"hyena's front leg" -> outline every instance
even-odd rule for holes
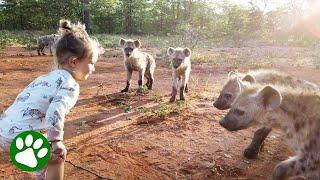
[[[148,88],[148,90],[152,90],[153,89],[153,85],[154,79],[152,72],[151,74],[149,70],[148,72],[145,73],[145,77],[147,78],[147,82],[146,85]]]
[[[280,162],[275,168],[273,174],[273,180],[283,180],[287,179],[291,177],[295,177],[308,176],[309,174],[313,174],[319,172],[320,172],[320,161],[319,157],[318,152],[314,153],[314,154],[309,152],[309,153],[302,154],[297,156],[295,156],[285,161]]]
[[[123,92],[128,92],[130,87],[132,74],[133,71],[131,69],[127,69],[127,78],[126,87],[122,90],[120,91]]]
[[[182,78],[182,80],[180,88],[180,100],[185,100],[185,93],[184,95],[186,84],[187,84],[186,81],[186,75],[183,75]]]
[[[185,94],[183,94],[187,91],[188,91],[187,85],[188,83],[189,77],[189,73],[188,71],[183,75],[182,80],[182,81],[180,89],[180,100],[185,100]]]
[[[49,45],[50,55],[52,55],[52,45]]]
[[[178,83],[178,78],[175,72],[173,73],[172,82],[172,91],[171,95],[170,102],[175,102],[176,100],[177,91]]]
[[[43,55],[47,55],[44,53],[45,47],[48,45],[44,44],[41,48],[41,50],[40,50],[42,54]]]
[[[250,145],[246,148],[244,152],[244,156],[249,159],[253,159],[257,158],[259,152],[264,142],[264,141],[268,135],[271,131],[272,129],[267,127],[263,127],[259,129],[254,133],[254,136]]]
[[[150,73],[150,81],[148,89],[151,90],[153,89],[154,78],[153,73]]]
[[[145,71],[145,69],[141,69],[143,70],[139,70],[139,77],[138,84],[138,88],[137,92],[140,93],[142,92],[143,88],[143,83]]]
[[[188,83],[186,83],[185,88],[185,93],[188,93],[188,89],[189,91],[188,87]]]
[[[44,48],[44,44],[39,44],[37,50],[39,56],[43,55],[41,54]]]

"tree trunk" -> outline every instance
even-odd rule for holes
[[[180,16],[180,0],[178,0],[177,3],[177,20],[179,20]]]
[[[89,11],[90,13],[89,6],[89,0],[83,0],[84,5],[83,14],[83,21],[86,27],[86,29],[87,33],[91,33],[89,19]]]
[[[132,35],[133,31],[132,24],[132,0],[129,0],[128,13],[128,29],[127,33],[130,35]]]

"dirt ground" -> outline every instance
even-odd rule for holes
[[[65,165],[65,179],[178,179],[269,179],[275,165],[279,162],[288,158],[293,153],[284,142],[281,133],[277,130],[272,131],[266,140],[258,159],[250,160],[243,157],[243,151],[250,143],[254,132],[258,126],[236,132],[229,132],[220,126],[218,122],[225,115],[227,111],[219,111],[212,106],[213,101],[217,96],[230,70],[235,70],[234,64],[222,63],[201,63],[193,62],[190,83],[190,90],[185,103],[181,102],[172,104],[168,103],[171,89],[171,70],[165,60],[158,59],[155,75],[155,83],[153,91],[140,94],[132,93],[119,93],[124,86],[126,76],[123,65],[122,53],[117,49],[108,49],[96,66],[96,71],[89,80],[80,84],[81,90],[80,97],[76,105],[66,119],[65,126],[65,144],[68,149],[67,161]],[[28,51],[21,47],[10,47],[0,52],[0,111],[4,111],[14,100],[18,93],[36,77],[51,70],[52,66],[52,56],[37,56],[35,51]],[[239,54],[261,54],[266,53],[273,55],[269,59],[272,67],[300,78],[320,83],[320,70],[316,68],[319,62],[319,57],[311,53],[306,48],[288,47],[257,47],[255,48],[218,48],[206,50],[208,57],[216,58],[225,53],[231,54],[235,62]],[[13,167],[4,157],[0,157],[0,179],[30,179],[32,175],[22,172]],[[238,70],[244,72],[253,66],[239,63]],[[133,74],[132,89],[137,88],[137,73]],[[252,55],[251,59],[260,63],[258,55]],[[293,52],[299,54],[293,56]]]

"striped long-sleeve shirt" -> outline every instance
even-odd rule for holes
[[[31,130],[40,131],[38,130],[46,129],[49,141],[58,140],[63,140],[64,128],[64,122],[65,116],[69,113],[70,109],[74,106],[79,96],[79,85],[68,71],[64,70],[56,70],[39,77],[29,84],[17,97],[14,102],[0,117],[0,135],[7,138],[12,139],[18,134],[24,131]]]

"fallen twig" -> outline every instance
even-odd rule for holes
[[[79,168],[88,172],[100,178],[101,179],[102,179],[112,180],[113,179],[108,177],[102,176],[91,170],[86,168],[79,165],[74,164],[74,163],[69,160],[64,161],[68,163],[69,163],[75,167]]]

